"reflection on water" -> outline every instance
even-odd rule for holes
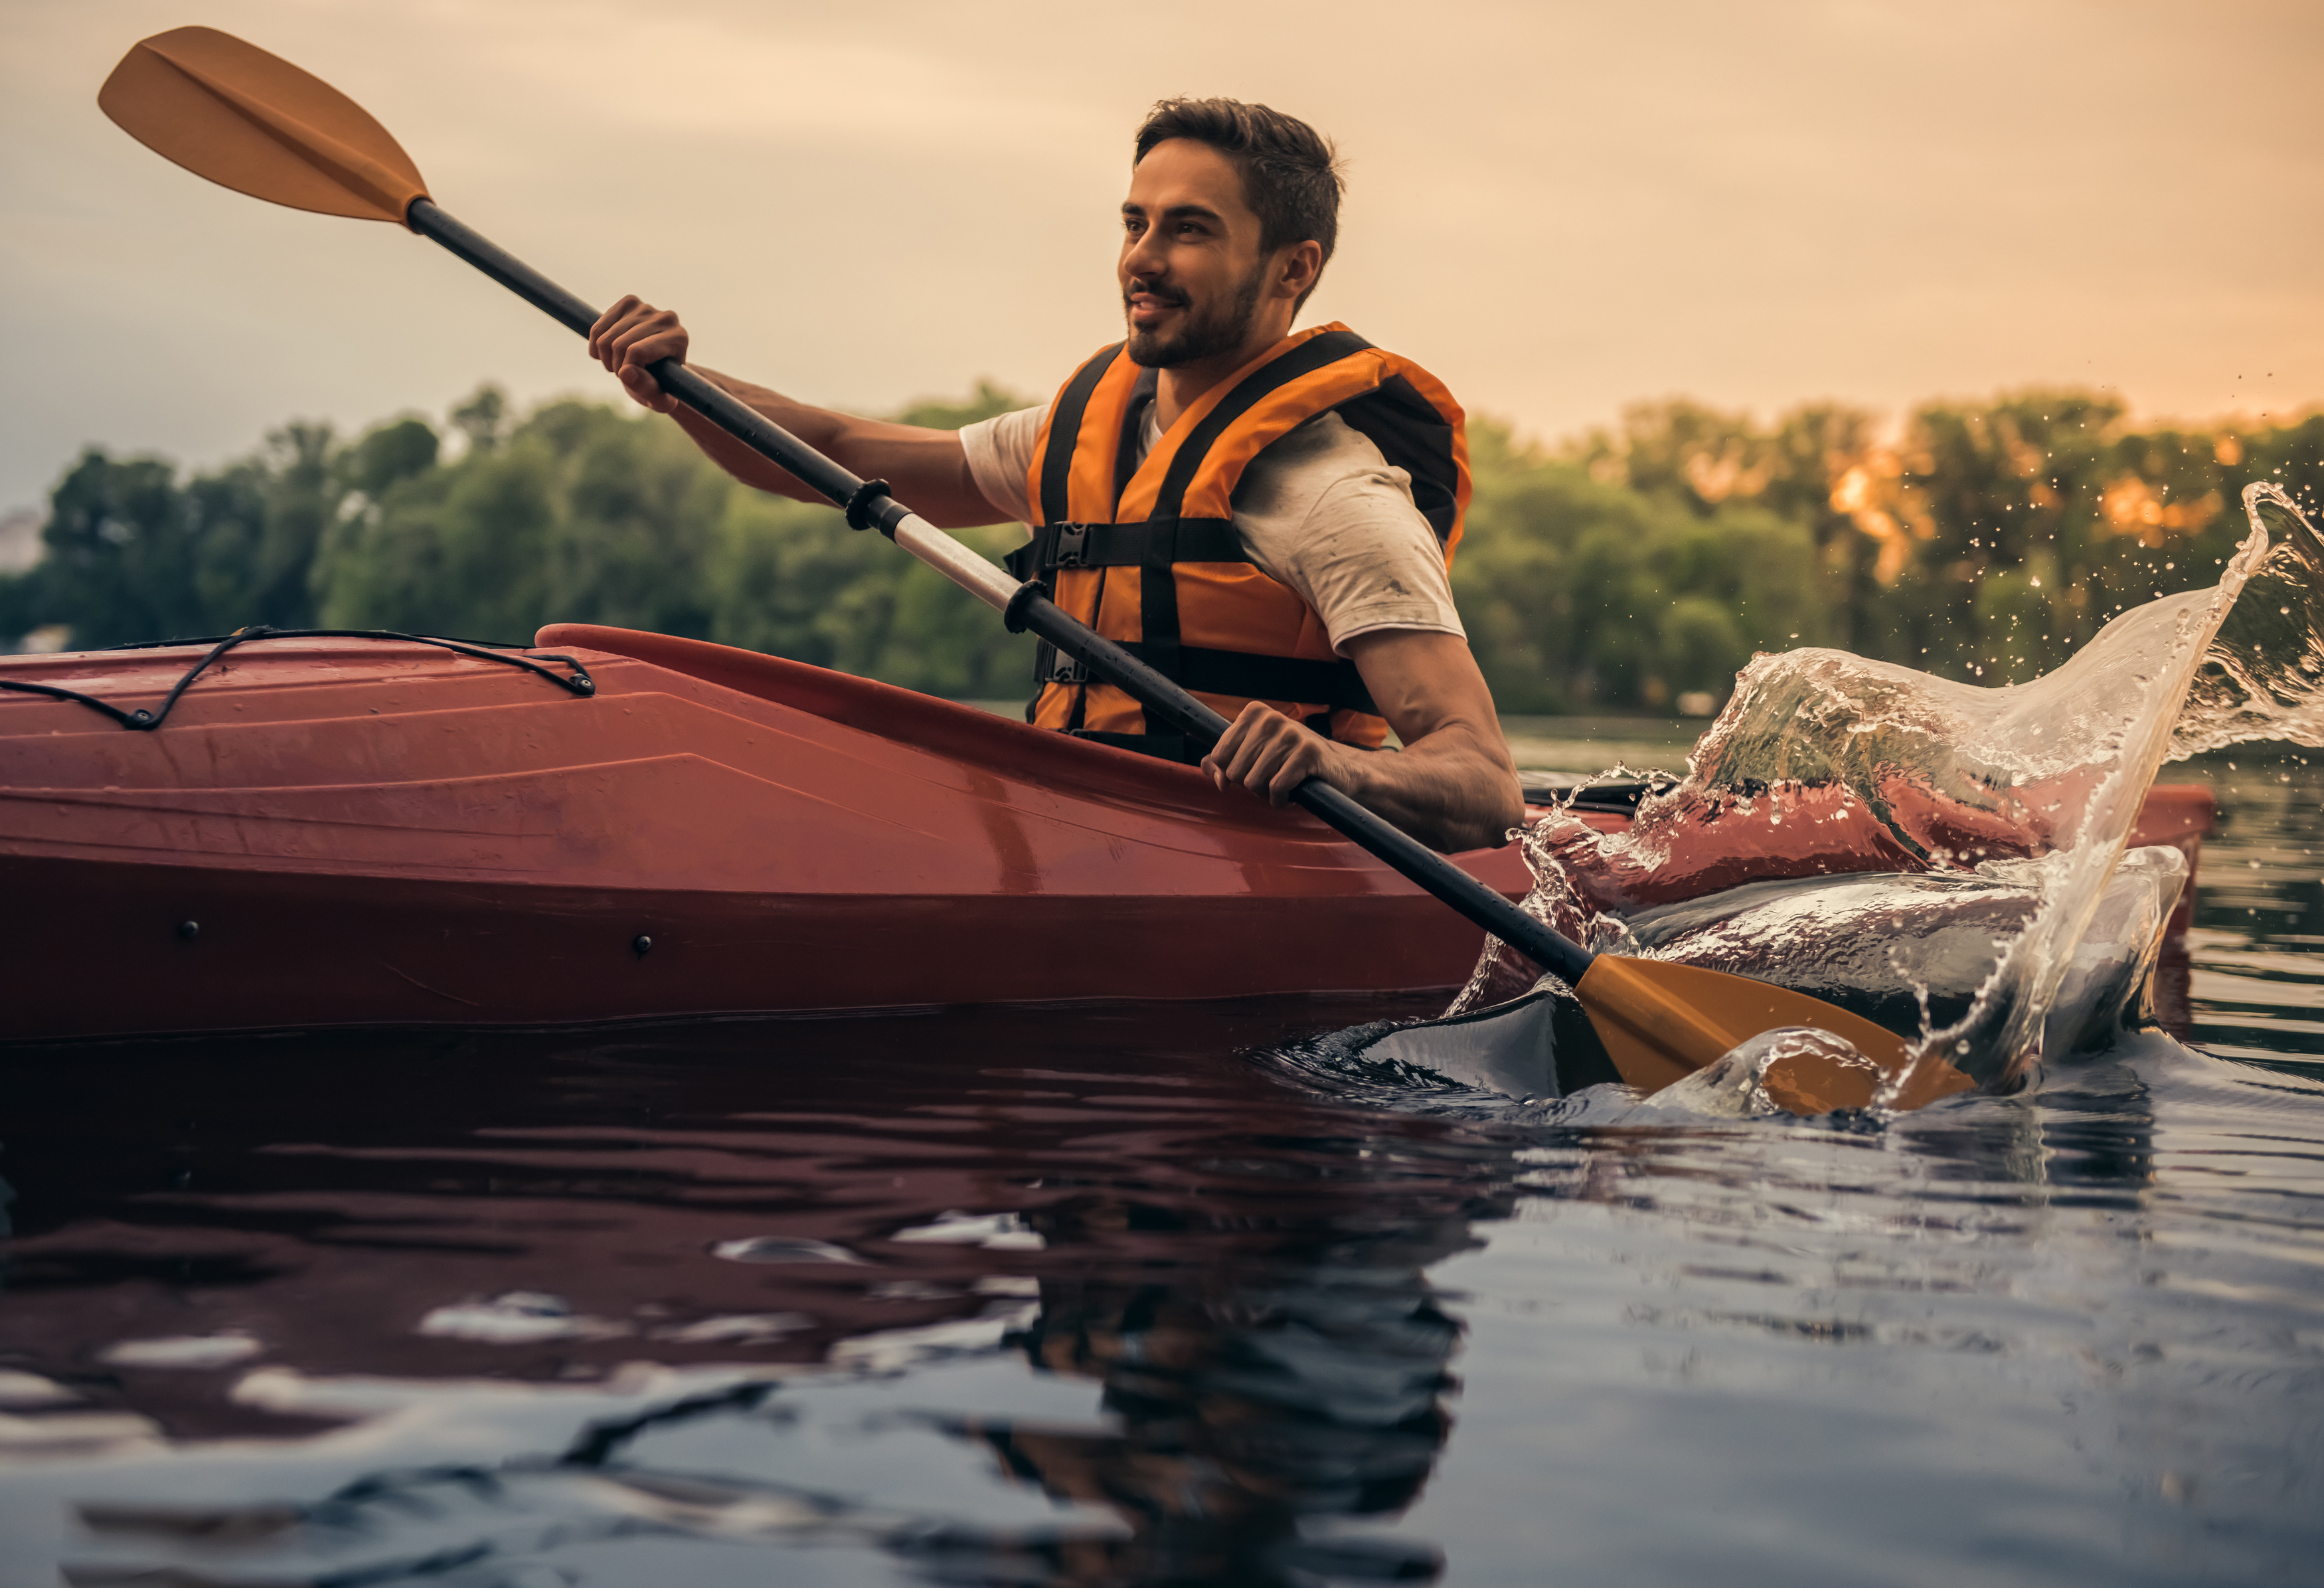
[[[2209,1052],[2268,1068],[2324,1079],[2324,759],[2312,751],[2282,752],[2247,748],[2196,761],[2192,769],[2212,786],[2222,806],[2221,829],[2206,841],[2195,920],[2188,937],[2193,1009],[2185,1034]]]
[[[1837,1583],[2308,1582],[2324,1536],[2324,770],[2245,749],[2193,763],[2221,794],[2173,1023],[2067,1062],[2015,1097],[1968,1096],[1886,1123],[1567,1117],[1443,1086],[1427,1095],[1291,1066],[1275,1055],[1300,1033],[1432,1009],[1324,1002],[742,1024],[560,1037],[292,1039],[10,1051],[1,1163],[16,1195],[0,1309],[0,1584],[550,1584],[1674,1582]]]
[[[1253,1581],[1434,1575],[1431,1546],[1314,1529],[1393,1515],[1422,1487],[1446,1435],[1456,1329],[1424,1270],[1473,1242],[1469,1220],[1490,1206],[1492,1152],[1291,1093],[1235,1051],[1339,1020],[1421,1009],[1292,1004],[1263,1010],[1130,1011],[767,1024],[591,1039],[209,1043],[21,1055],[9,1165],[23,1193],[1,1326],[17,1392],[45,1383],[53,1403],[6,1427],[18,1452],[67,1456],[2,1479],[10,1520],[55,1538],[74,1582],[126,1581],[167,1561],[189,1582],[394,1580],[451,1569],[514,1583],[517,1562],[585,1559],[591,1573],[633,1573],[683,1541],[846,1546],[951,1580]]]

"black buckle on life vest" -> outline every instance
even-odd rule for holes
[[[1085,685],[1093,676],[1085,664],[1058,650],[1047,642],[1042,642],[1037,649],[1036,685],[1050,683],[1069,686]]]
[[[1079,568],[1086,565],[1091,531],[1090,525],[1066,522],[1055,525],[1054,549],[1048,566],[1057,568]]]

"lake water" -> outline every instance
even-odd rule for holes
[[[764,1583],[2310,1583],[2324,1552],[2324,769],[2250,747],[2164,772],[2216,787],[2225,822],[2205,847],[2194,928],[2162,974],[2163,1030],[2053,1066],[2027,1094],[1953,1100],[1885,1124],[1746,1121],[1579,1128],[1438,1113],[1296,1072],[1265,1051],[1314,1031],[1434,1007],[1310,1001],[746,1023],[558,1037],[327,1037],[11,1051],[0,1121],[14,1228],[0,1283],[0,1584],[447,1584],[460,1588]],[[1568,721],[1511,725],[1525,760],[1545,767],[1683,760],[1684,730]]]

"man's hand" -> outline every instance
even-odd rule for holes
[[[1221,790],[1239,784],[1277,807],[1287,804],[1296,789],[1310,776],[1323,776],[1337,784],[1331,775],[1335,759],[1366,752],[1348,750],[1317,735],[1274,707],[1255,700],[1248,704],[1201,763]]]
[[[640,404],[659,413],[670,414],[678,404],[660,389],[648,367],[664,358],[686,359],[690,337],[673,310],[657,309],[633,295],[626,295],[599,318],[589,332],[588,352],[616,375],[630,396]]]
[[[1516,773],[1484,681],[1464,641],[1456,635],[1412,630],[1379,630],[1356,636],[1347,646],[1370,693],[1404,744],[1400,752],[1368,752],[1327,741],[1263,702],[1248,704],[1201,765],[1221,789],[1237,784],[1280,807],[1305,778],[1317,775],[1420,840],[1445,853],[1499,845],[1522,819],[1523,803]]]

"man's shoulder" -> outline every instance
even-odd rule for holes
[[[1305,420],[1263,451],[1259,457],[1284,466],[1332,467],[1352,472],[1389,466],[1384,455],[1370,439],[1348,422],[1335,411],[1327,410]]]
[[[1407,509],[1412,503],[1408,474],[1389,463],[1377,444],[1334,412],[1328,411],[1310,418],[1268,446],[1248,465],[1233,495],[1237,512],[1302,517],[1325,503],[1384,494],[1399,498]]]

